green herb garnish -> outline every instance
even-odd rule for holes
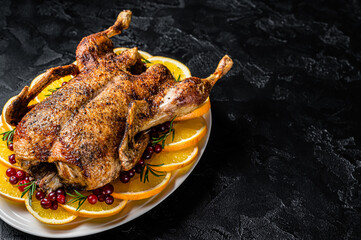
[[[143,57],[142,58],[142,62],[145,63],[151,63],[151,62]]]
[[[164,164],[154,165],[148,163],[146,163],[142,166],[142,170],[140,176],[140,182],[141,180],[144,184],[146,181],[149,182],[149,173],[150,173],[157,177],[164,176],[165,174],[165,172],[156,170],[153,168],[151,167],[158,167],[163,165]]]
[[[59,87],[54,88],[56,89],[48,89],[49,92],[51,92],[51,94],[44,95],[47,97],[51,95],[53,93],[59,89],[61,88]]]
[[[33,182],[30,182],[22,184],[17,185],[17,187],[22,186],[27,186],[24,189],[24,190],[21,195],[21,199],[22,198],[26,195],[25,194],[29,192],[29,204],[31,207],[32,203],[32,197],[36,189],[36,181],[31,181]]]
[[[76,210],[77,211],[79,210],[82,205],[83,205],[87,198],[88,197],[80,193],[76,190],[74,190],[76,194],[76,195],[71,194],[69,193],[65,193],[68,195],[74,198],[75,199],[73,199],[67,202],[69,203],[73,203],[78,202],[78,206]]]
[[[7,146],[11,143],[13,143],[13,138],[15,131],[16,128],[12,129],[12,130],[1,133],[1,135],[3,135],[2,139],[3,141],[7,141]]]
[[[165,133],[162,135],[156,138],[154,137],[153,136],[151,142],[154,147],[157,143],[161,142],[162,148],[164,148],[166,138],[171,134],[172,134],[172,142],[174,141],[175,131],[173,127],[173,122],[175,118],[175,116],[171,121],[169,130]]]
[[[176,82],[180,82],[181,81],[180,77],[182,76],[180,75],[179,74],[177,79],[175,79]]]

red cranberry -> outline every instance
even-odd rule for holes
[[[35,195],[36,199],[39,200],[43,200],[41,199],[45,198],[45,193],[42,191],[38,191]]]
[[[144,165],[144,160],[142,159],[140,159],[137,164],[138,165]]]
[[[92,191],[94,195],[101,195],[103,193],[103,189],[102,188],[98,188],[93,190]]]
[[[63,86],[67,84],[67,82],[63,82],[62,85]]]
[[[143,166],[138,164],[138,166],[137,164],[134,168],[136,173],[140,174],[142,171]]]
[[[107,196],[105,199],[105,203],[108,205],[110,205],[114,202],[114,198],[111,196]]]
[[[18,183],[18,178],[15,176],[11,176],[9,179],[10,184],[14,185]]]
[[[157,131],[164,132],[166,130],[166,126],[162,124],[160,125],[158,125],[157,129],[159,130]]]
[[[154,152],[159,153],[162,151],[162,146],[160,144],[156,144],[154,147]]]
[[[11,151],[13,151],[13,143],[9,143],[11,144],[8,144],[8,149]]]
[[[94,204],[97,203],[98,200],[96,195],[92,194],[87,197],[88,201],[90,204]]]
[[[19,186],[18,188],[20,192],[23,192],[25,189],[25,187],[29,186],[25,183],[29,183],[30,182],[26,180],[22,180],[19,182],[20,183],[18,184],[23,186]],[[26,185],[22,185],[24,184],[26,184]]]
[[[27,176],[23,179],[26,180],[30,181],[30,178]]]
[[[171,122],[169,121],[167,122],[165,122],[164,125],[167,131],[168,130],[169,130],[171,126]]]
[[[146,150],[143,154],[142,157],[143,158],[147,160],[151,158],[152,156],[152,151],[151,153]]]
[[[55,201],[57,199],[57,195],[56,192],[50,192],[48,195],[48,199],[51,201]]]
[[[56,190],[56,194],[59,195],[64,195],[65,197],[65,192],[63,188],[60,188]]]
[[[52,206],[52,202],[47,198],[42,198],[44,199],[41,199],[40,203],[41,205],[44,209],[48,209]]]
[[[101,194],[99,195],[97,195],[98,201],[100,202],[104,202],[106,197],[105,195]]]
[[[6,171],[6,175],[9,177],[17,175],[16,174],[16,170],[13,168],[8,168]]]
[[[128,171],[128,174],[131,179],[135,174],[136,172],[134,168],[132,168],[132,169]]]
[[[50,209],[55,210],[59,209],[58,208],[58,202],[54,201],[53,203],[52,201],[52,204],[50,208]]]
[[[128,183],[130,180],[130,178],[127,172],[123,172],[119,175],[121,176],[119,177],[121,182],[124,183]]]
[[[153,150],[153,145],[152,147],[151,145],[147,147],[146,150],[148,153],[153,153],[154,149]]]
[[[15,176],[20,180],[21,180],[25,179],[26,175],[26,173],[24,171],[20,170],[17,171]]]
[[[15,164],[16,162],[15,158],[15,154],[13,154],[9,156],[8,159],[11,164]]]
[[[103,192],[101,192],[105,195],[109,195],[113,193],[114,192],[114,188],[113,185],[109,184],[105,185],[103,188]]]
[[[66,196],[62,194],[57,194],[56,201],[57,199],[57,203],[58,202],[61,204],[65,204],[66,200]]]

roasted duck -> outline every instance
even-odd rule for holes
[[[191,112],[206,100],[214,84],[229,71],[233,63],[227,55],[223,57],[214,73],[204,80],[193,76],[178,83],[164,65],[157,64],[146,69],[136,47],[117,55],[113,53],[113,45],[110,38],[128,28],[131,17],[131,11],[123,11],[119,15],[114,25],[104,31],[96,33],[82,39],[76,50],[76,64],[49,69],[33,87],[25,87],[7,109],[6,117],[16,128],[13,143],[16,159],[20,163],[21,167],[37,179],[39,187],[47,191],[54,190],[62,186],[69,188],[88,190],[96,189],[116,179],[122,171],[130,170],[136,164],[149,141],[148,129],[152,127]],[[67,75],[76,76],[44,101],[30,109],[27,104],[52,82]]]

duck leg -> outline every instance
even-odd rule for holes
[[[110,27],[106,30],[101,32],[95,33],[83,38],[79,44],[76,51],[76,58],[80,71],[85,67],[89,69],[96,67],[102,64],[104,57],[111,59],[117,57],[113,52],[113,44],[110,38],[121,33],[124,30],[128,28],[131,20],[132,12],[128,10],[121,12],[118,16],[116,22]]]
[[[161,86],[158,94],[151,99],[152,103],[151,117],[142,123],[142,125],[139,131],[143,131],[159,124],[169,121],[178,116],[182,116],[191,112],[204,102],[209,95],[211,90],[215,83],[231,69],[233,62],[229,56],[225,55],[219,63],[214,73],[207,78],[201,79],[202,78],[193,77],[187,78],[180,82],[175,82],[170,83],[167,81]]]
[[[46,71],[36,83],[36,84],[31,87],[26,86],[20,93],[12,102],[7,109],[5,113],[6,117],[10,124],[15,126],[23,117],[29,110],[28,107],[29,102],[33,99],[44,89],[50,84],[59,78],[64,77],[70,75],[77,75],[79,71],[77,66],[73,64],[64,66],[56,67],[50,69]]]

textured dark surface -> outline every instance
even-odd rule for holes
[[[211,73],[221,56],[227,53],[236,61],[232,71],[215,86],[211,96],[213,119],[212,133],[206,152],[195,170],[181,187],[160,205],[145,215],[123,226],[85,239],[279,239],[358,239],[361,235],[361,116],[360,112],[361,92],[361,5],[356,1],[284,1],[269,3],[265,1],[184,1],[130,2],[100,1],[93,3],[86,1],[68,2],[46,1],[1,1],[0,22],[0,106],[16,94],[37,75],[50,67],[67,64],[73,61],[76,47],[82,37],[110,26],[120,10],[131,9],[134,15],[130,29],[123,34],[114,38],[115,46],[136,46],[155,55],[169,56],[183,61],[195,76],[206,76]],[[14,229],[1,221],[0,239],[38,239]]]

